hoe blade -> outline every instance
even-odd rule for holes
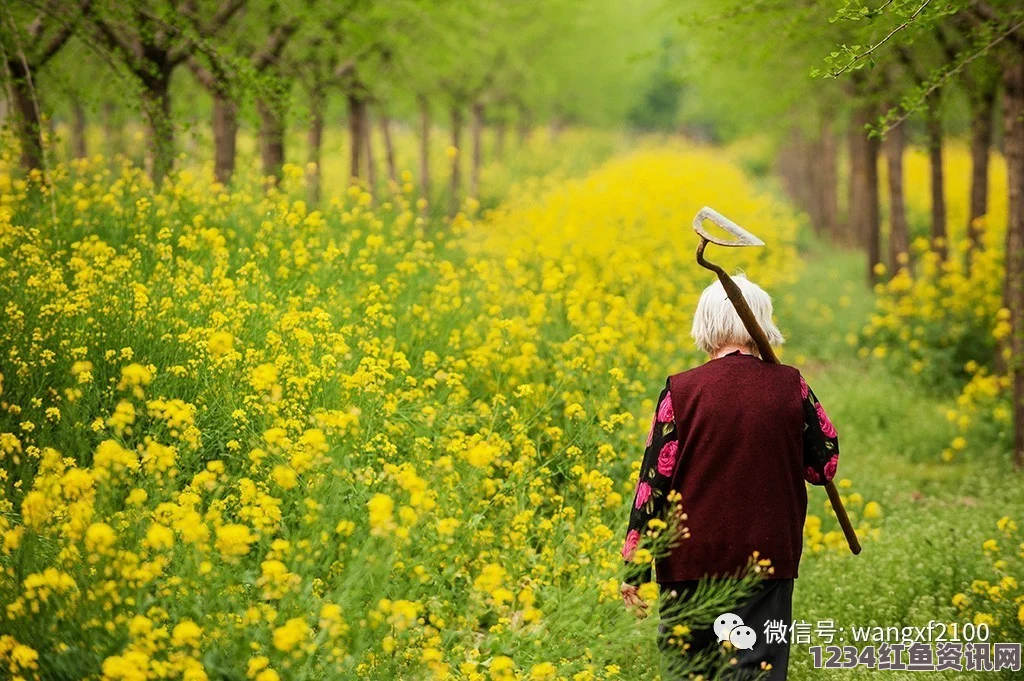
[[[694,231],[709,242],[723,246],[732,247],[762,246],[766,244],[760,239],[734,222],[713,209],[705,206],[695,216],[693,222]],[[704,220],[708,220],[734,236],[735,240],[727,240],[708,233],[703,226]]]

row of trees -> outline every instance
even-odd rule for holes
[[[703,90],[687,115],[698,121],[713,120],[724,133],[746,133],[765,128],[789,131],[779,142],[778,166],[790,194],[807,211],[816,227],[838,241],[862,247],[867,254],[868,279],[875,282],[887,260],[889,273],[909,265],[910,235],[905,207],[903,161],[908,138],[916,137],[929,153],[931,191],[930,237],[939,258],[948,258],[946,198],[943,191],[944,145],[951,135],[969,137],[971,151],[968,268],[975,252],[984,247],[980,230],[988,210],[990,150],[1000,146],[1008,167],[1004,302],[1011,314],[1015,427],[1014,462],[1024,466],[1024,267],[1024,6],[1011,0],[883,0],[822,3],[808,0],[690,1],[683,21],[692,37],[688,78]],[[889,216],[888,253],[884,252],[880,205],[882,191],[888,194]],[[877,171],[881,160],[887,165],[887,186],[881,188]],[[840,186],[847,190],[845,216],[840,214]],[[751,35],[767,36],[765,40],[749,41]],[[847,168],[838,167],[845,155]]]
[[[1016,161],[1013,137],[1020,114],[1016,97],[1022,53],[1013,34],[1004,35],[1007,49],[999,49],[968,67],[958,65],[971,39],[971,29],[958,20],[938,25],[910,47],[895,47],[890,63],[877,63],[871,71],[854,70],[844,88],[849,120],[846,139],[849,174],[846,225],[840,223],[836,192],[838,136],[834,119],[842,113],[831,102],[820,110],[816,129],[795,127],[780,157],[782,173],[794,198],[809,212],[815,224],[837,239],[863,245],[868,255],[869,279],[876,279],[877,265],[887,263],[889,272],[896,272],[909,251],[910,239],[904,196],[903,157],[910,135],[917,137],[928,152],[930,172],[930,238],[941,258],[948,257],[946,198],[944,194],[943,147],[948,134],[970,136],[971,166],[969,213],[965,227],[971,247],[968,256],[982,247],[981,230],[988,208],[990,152],[998,141],[1012,169]],[[879,204],[882,191],[887,193],[889,212],[888,255],[883,253]],[[960,92],[949,92],[954,85],[944,70],[958,67]],[[880,159],[887,169],[887,186],[881,187],[877,173]],[[901,90],[909,82],[912,90],[909,95]]]
[[[439,0],[180,0],[82,0],[74,4],[59,0],[25,0],[4,5],[0,34],[11,111],[17,122],[24,168],[45,166],[44,117],[53,108],[70,112],[74,132],[82,132],[88,99],[135,110],[145,124],[148,169],[158,183],[174,166],[180,101],[209,101],[216,178],[229,183],[236,166],[238,130],[248,116],[255,118],[263,174],[278,179],[287,156],[286,131],[297,124],[308,129],[308,158],[290,160],[320,166],[325,127],[340,108],[346,120],[351,177],[376,183],[370,132],[374,117],[383,141],[388,175],[396,175],[390,122],[396,117],[416,124],[421,136],[418,180],[423,194],[430,194],[429,137],[439,119],[451,130],[447,145],[472,148],[468,193],[477,193],[483,126],[493,125],[500,148],[508,126],[518,126],[521,138],[539,121],[607,123],[624,119],[639,94],[648,65],[628,57],[655,48],[659,30],[644,22],[651,17],[647,1],[628,9],[610,0],[598,0],[582,15],[570,0],[530,0],[514,3],[492,0],[452,3]],[[461,164],[454,160],[450,178],[452,199],[456,204],[462,183]],[[317,172],[309,176],[311,199],[320,199],[320,178]],[[608,61],[594,68],[602,55]]]
[[[595,0],[582,13],[572,0],[471,0],[457,3],[425,0],[14,0],[0,6],[0,46],[10,111],[20,136],[23,167],[47,166],[44,121],[50,111],[64,111],[81,141],[90,101],[135,112],[145,124],[148,168],[157,182],[173,167],[181,111],[208,105],[216,177],[227,184],[235,171],[239,127],[254,121],[263,173],[277,179],[286,159],[309,165],[310,201],[319,201],[324,131],[335,117],[345,116],[351,178],[377,184],[370,132],[375,118],[389,176],[396,174],[390,121],[416,124],[420,141],[418,181],[422,195],[431,195],[430,137],[439,121],[450,131],[444,145],[470,150],[469,193],[477,194],[484,124],[494,127],[498,141],[512,125],[523,134],[538,122],[686,124],[687,129],[721,137],[768,131],[785,131],[777,161],[790,191],[823,233],[866,250],[869,281],[887,260],[892,273],[906,262],[910,239],[904,199],[903,152],[909,138],[920,137],[931,160],[931,237],[940,258],[947,254],[943,153],[948,136],[969,135],[972,153],[970,214],[967,227],[973,250],[982,248],[978,218],[987,213],[989,150],[1000,145],[1009,167],[1005,303],[1011,314],[1013,355],[1024,358],[1024,9],[1012,0],[845,0],[829,4],[810,0],[684,0],[680,22],[664,23],[658,0],[629,3]],[[1015,371],[1016,460],[1024,464],[1024,371]],[[289,158],[286,131],[301,125],[308,133],[308,158]],[[449,175],[450,210],[458,205],[463,183],[461,161],[455,157]],[[882,192],[888,193],[890,231],[885,253],[880,208]],[[885,156],[888,186],[879,187],[878,161]],[[847,190],[845,216],[840,213],[840,186]]]

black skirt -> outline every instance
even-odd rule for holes
[[[685,602],[692,598],[699,581],[666,582],[660,585],[658,647],[661,652],[662,681],[692,678],[695,674],[702,674],[706,678],[716,678],[715,673],[724,663],[730,665],[720,678],[766,681],[785,681],[787,672],[789,653],[788,635],[785,642],[766,643],[765,625],[769,620],[782,621],[788,630],[792,613],[793,579],[772,579],[759,582],[752,594],[728,611],[742,619],[743,624],[751,628],[756,636],[754,645],[749,650],[721,645],[714,630],[714,621],[720,613],[709,614],[707,618],[697,619],[692,617],[682,618],[676,610],[681,608],[692,611]],[[672,630],[679,624],[690,629],[682,637]]]

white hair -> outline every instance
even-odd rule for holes
[[[694,314],[691,334],[700,350],[710,355],[722,348],[730,345],[747,346],[756,350],[756,345],[747,331],[720,281],[716,280],[703,290]],[[764,331],[771,346],[778,346],[784,344],[784,338],[772,319],[772,304],[770,295],[743,275],[736,275],[731,278],[740,289],[758,324]]]

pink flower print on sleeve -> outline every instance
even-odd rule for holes
[[[838,455],[833,455],[831,459],[825,464],[824,471],[825,481],[831,481],[834,477],[837,471],[838,461]]]
[[[637,487],[635,502],[635,507],[639,508],[650,499],[652,490],[650,484],[646,482],[640,482]]]
[[[809,392],[809,387],[804,378],[800,375],[801,399],[807,399]]]
[[[820,402],[817,402],[815,406],[821,429],[824,435],[829,438],[835,438],[838,436],[834,426],[830,420]]]
[[[678,451],[678,442],[675,440],[671,440],[663,446],[659,454],[657,465],[657,471],[664,476],[671,476],[674,470]]]
[[[666,394],[658,408],[657,413],[657,421],[663,423],[672,421],[674,418],[674,414],[671,400],[669,394]]]
[[[656,417],[652,417],[652,421],[651,424],[645,445],[645,447],[649,447],[653,439],[655,427],[656,427]]]
[[[805,479],[813,484],[818,484],[821,480],[819,475],[815,469],[808,465],[805,469]]]
[[[622,549],[622,555],[625,560],[630,560],[639,542],[640,535],[638,530],[634,529],[628,532]]]

